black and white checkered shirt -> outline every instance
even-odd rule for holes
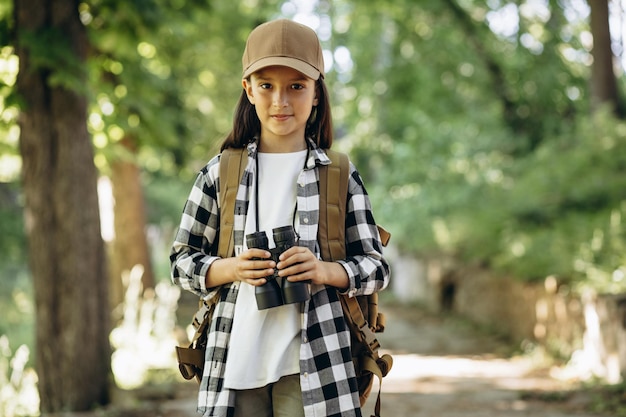
[[[311,299],[303,304],[300,358],[300,377],[305,415],[309,417],[350,416],[361,416],[356,380],[350,352],[350,337],[336,289],[320,285],[313,285]],[[204,298],[211,297],[218,290],[206,288],[205,277],[211,263],[216,260],[219,219],[219,156],[216,156],[200,171],[186,203],[179,228],[171,251],[172,279],[175,284]],[[382,254],[382,246],[372,212],[370,202],[360,176],[351,162],[345,225],[347,258],[339,262],[346,270],[350,283],[347,293],[351,296],[372,293],[384,289],[389,281],[389,266]],[[198,412],[206,416],[231,417],[234,412],[234,391],[224,388],[223,379],[229,340],[240,281],[223,286],[210,328],[204,371],[198,398]],[[325,152],[309,141],[310,153],[305,167],[298,178],[299,245],[307,247],[320,258],[317,240],[319,199],[317,166],[331,163]],[[248,163],[237,192],[234,233],[235,245],[243,245],[244,228],[257,152],[257,143],[248,144]]]

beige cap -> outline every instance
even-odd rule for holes
[[[243,78],[247,78],[251,74],[263,68],[276,65],[290,67],[315,80],[324,77],[324,65],[322,49],[316,34],[310,27],[285,19],[271,21],[260,25],[250,33],[242,59],[243,71]]]

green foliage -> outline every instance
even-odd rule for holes
[[[21,196],[17,184],[0,183],[0,237],[0,265],[21,264],[26,261],[26,243],[24,235],[24,224],[21,205]]]
[[[450,256],[468,263],[479,263],[532,281],[552,274],[567,280],[586,281],[597,288],[617,292],[623,264],[624,158],[624,124],[605,113],[591,117],[588,104],[589,52],[582,41],[588,28],[585,13],[569,3],[550,2],[524,9],[524,2],[469,0],[430,1],[318,1],[315,10],[321,33],[330,28],[333,36],[322,36],[323,47],[333,58],[326,79],[332,96],[337,147],[348,151],[366,181],[379,222],[390,228],[401,251],[424,256]],[[234,106],[240,92],[240,57],[249,29],[271,17],[296,14],[295,2],[250,0],[244,2],[157,0],[94,0],[80,4],[80,13],[93,45],[88,67],[91,92],[90,128],[98,151],[99,167],[106,173],[108,160],[133,157],[144,170],[150,224],[176,224],[194,174],[216,151],[221,138],[230,130]],[[29,43],[45,68],[67,67],[66,75],[77,74],[60,49],[42,50],[40,34]],[[493,24],[507,6],[515,5],[517,23],[499,32]],[[138,151],[135,155],[119,144],[128,139]],[[11,19],[5,19],[0,34],[11,33]],[[15,152],[14,144],[1,144],[3,150]],[[0,13],[7,13],[7,2],[0,1]],[[0,227],[17,227],[17,223],[7,222]],[[12,86],[2,85],[3,96]],[[45,34],[54,45],[54,34]],[[58,81],[70,85],[70,78]]]
[[[147,211],[147,221],[151,230],[148,241],[152,252],[152,266],[157,279],[169,282],[170,268],[169,255],[176,228],[180,221],[184,204],[188,196],[189,191],[193,182],[193,177],[186,180],[160,175],[156,172],[144,176],[144,194]]]
[[[3,313],[0,323],[0,335],[5,335],[9,336],[13,344],[17,346],[23,345],[32,347],[34,339],[34,314],[33,291],[31,279],[25,264],[10,264],[2,263],[0,267],[0,309]]]
[[[279,1],[253,2],[258,7],[250,7],[238,2],[226,2],[146,0],[139,2],[124,2],[109,0],[94,0],[83,6],[82,15],[87,24],[96,53],[91,61],[91,77],[96,97],[92,109],[95,123],[90,124],[98,145],[106,159],[119,158],[118,142],[123,138],[130,139],[136,147],[156,151],[163,163],[154,163],[154,157],[140,158],[137,162],[150,171],[166,171],[173,174],[180,170],[195,170],[215,152],[216,145],[231,127],[232,113],[241,88],[240,71],[240,57],[247,34],[252,27],[278,9]]]
[[[67,36],[59,30],[55,28],[47,28],[37,32],[20,31],[20,38],[21,47],[29,51],[29,55],[33,71],[42,71],[48,74],[48,81],[51,86],[55,86],[62,87],[83,94],[87,92],[84,81],[86,73],[83,63],[77,57],[68,41]]]
[[[177,224],[180,219],[183,207],[194,179],[190,177],[187,182],[180,179],[164,176],[155,173],[144,178],[145,196],[147,205],[148,221],[149,224]]]
[[[12,23],[12,2],[8,0],[0,0],[0,48],[10,44],[10,30]]]
[[[607,385],[602,385],[598,384],[590,387],[588,389],[590,393],[591,400],[588,408],[591,412],[600,414],[609,415],[616,417],[626,417],[626,383],[619,383],[621,384]]]
[[[516,178],[507,205],[510,211],[511,229],[518,231],[508,238],[518,246],[518,256],[504,252],[499,260],[510,267],[518,264],[530,268],[534,262],[542,266],[534,268],[533,275],[555,274],[569,278],[590,278],[588,269],[580,266],[586,262],[590,262],[610,274],[624,265],[625,260],[622,256],[624,239],[621,222],[626,196],[626,180],[623,175],[623,169],[626,164],[626,143],[624,136],[626,125],[607,114],[600,113],[594,118],[580,118],[570,133],[547,141],[530,157],[520,161],[512,173]]]
[[[339,76],[333,89],[339,99],[350,97],[342,110],[340,146],[348,149],[367,182],[379,221],[393,230],[394,242],[402,251],[427,256],[450,256],[465,262],[485,265],[527,280],[542,279],[549,275],[588,284],[599,290],[616,291],[623,289],[623,216],[625,149],[623,124],[606,113],[589,117],[586,55],[578,34],[587,28],[584,21],[564,17],[567,11],[550,2],[548,14],[518,10],[519,27],[511,36],[495,33],[489,25],[489,16],[512,2],[448,1],[434,3],[401,1],[390,4],[352,3],[335,21],[348,20],[349,28],[335,35],[335,39],[350,50],[355,69]]]
[[[0,335],[10,335],[12,342],[18,345],[32,346],[34,336],[33,293],[31,278],[27,269],[27,249],[19,190],[15,185],[0,183],[0,309],[3,313],[0,322]]]

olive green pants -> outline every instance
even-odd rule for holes
[[[302,398],[299,375],[295,374],[280,378],[277,382],[273,383],[261,388],[246,390],[237,390],[235,394],[235,410],[234,417],[304,417]]]

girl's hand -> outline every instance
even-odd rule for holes
[[[349,281],[348,276],[344,268],[339,263],[333,262],[326,262],[318,259],[309,249],[304,247],[295,246],[280,254],[278,266],[278,276],[285,277],[291,282],[302,281],[309,281],[314,284],[334,286],[338,288],[345,289],[349,286]]]
[[[276,264],[271,258],[270,252],[262,249],[250,249],[243,252],[237,257],[224,258],[214,261],[211,265],[207,273],[205,280],[205,284],[207,288],[213,288],[225,284],[237,281],[241,281],[249,284],[255,286],[263,285],[267,282],[266,278],[274,273],[274,268]]]
[[[263,285],[267,282],[266,278],[274,273],[275,262],[271,258],[270,252],[262,249],[256,249],[252,248],[242,252],[239,256],[235,257],[235,261],[233,266],[235,279],[249,284],[255,286]]]

